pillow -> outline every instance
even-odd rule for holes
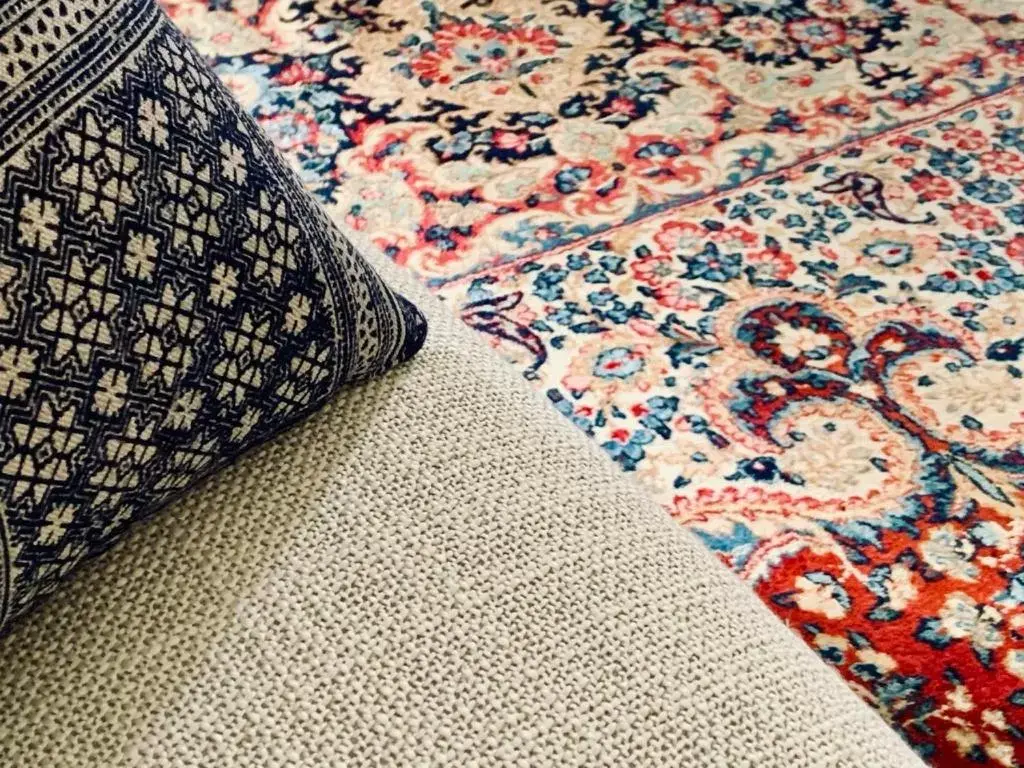
[[[7,0],[0,4],[0,500],[0,591],[0,628],[22,613],[84,559],[100,553],[133,525],[216,469],[321,407],[339,386],[381,373],[417,352],[427,329],[422,314],[384,284],[309,196],[260,131],[151,0]]]

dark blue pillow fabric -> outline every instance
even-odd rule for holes
[[[135,521],[151,513],[215,469],[319,408],[340,385],[380,373],[413,355],[425,339],[425,322],[418,310],[388,288],[313,202],[255,125],[151,0],[5,0],[0,3],[0,502],[0,629],[84,560],[104,550]]]

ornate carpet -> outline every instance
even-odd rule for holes
[[[390,256],[419,275],[626,471],[636,474],[675,516],[735,570],[933,765],[1024,766],[1024,9],[1017,0],[355,0],[170,0],[168,9],[336,217],[374,237]]]

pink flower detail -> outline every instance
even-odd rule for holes
[[[966,127],[958,127],[945,132],[942,136],[943,140],[953,143],[958,148],[964,150],[976,150],[986,145],[987,141],[984,133],[978,129]]]
[[[502,149],[513,150],[520,152],[524,151],[528,145],[529,139],[529,135],[508,131],[498,131],[494,134],[493,143]]]
[[[796,267],[791,257],[787,254],[781,251],[769,249],[763,249],[745,255],[746,264],[752,268],[757,276],[768,279],[786,280],[795,272]]]
[[[985,231],[994,230],[999,226],[994,214],[987,208],[969,203],[960,203],[953,208],[952,213],[953,220],[970,231]]]
[[[987,170],[991,172],[1007,175],[1019,173],[1024,171],[1024,156],[1014,152],[1008,151],[1001,150],[986,152],[980,155],[978,159],[982,166]]]
[[[953,187],[949,181],[928,171],[924,171],[914,175],[909,186],[925,201],[935,200],[950,197],[953,193]]]
[[[679,311],[699,310],[701,305],[699,300],[700,296],[691,285],[683,281],[674,280],[658,286],[654,290],[654,297],[660,305]]]
[[[651,286],[659,285],[664,279],[673,276],[672,260],[663,254],[639,259],[632,261],[629,265],[635,279]]]
[[[1007,244],[1006,253],[1009,258],[1024,264],[1024,234],[1018,234]]]
[[[276,76],[275,80],[283,85],[293,85],[299,83],[316,83],[325,81],[327,78],[325,73],[312,68],[302,61],[293,61]]]
[[[703,243],[707,238],[708,232],[703,226],[689,222],[672,221],[664,225],[654,237],[656,243],[662,252],[673,255],[693,253],[698,253],[703,247]]]

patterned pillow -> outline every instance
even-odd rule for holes
[[[380,373],[414,354],[425,338],[425,320],[415,308],[389,290],[310,198],[255,125],[151,0],[1,0],[0,5],[0,500],[0,628],[5,626],[83,560],[102,551],[130,526],[251,446],[266,440],[321,406],[340,385]]]

